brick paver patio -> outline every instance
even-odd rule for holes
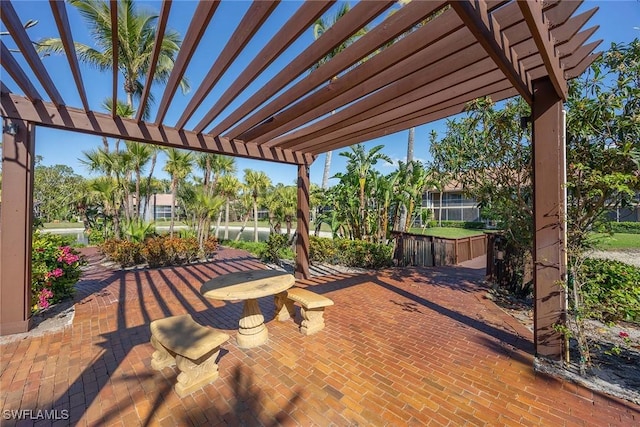
[[[301,336],[292,322],[275,322],[272,297],[259,300],[270,334],[268,345],[246,351],[237,347],[234,339],[242,304],[209,301],[198,295],[201,282],[222,273],[264,267],[243,251],[224,249],[212,263],[182,267],[120,272],[94,268],[86,273],[79,292],[72,326],[46,336],[26,338],[0,346],[2,355],[0,390],[4,426],[15,422],[4,419],[7,410],[52,409],[69,411],[70,419],[58,421],[53,425],[177,426],[181,425],[350,426],[459,425],[640,426],[640,407],[533,371],[531,333],[484,297],[485,291],[478,283],[484,271],[465,267],[416,270],[390,270],[377,274],[335,274],[297,282],[331,298],[336,304],[325,311],[326,328],[314,336]],[[149,324],[154,319],[190,312],[197,321],[227,331],[233,338],[223,345],[219,361],[220,379],[181,400],[172,389],[177,372],[171,367],[160,372],[152,370]],[[52,422],[44,419],[34,425],[48,425]]]

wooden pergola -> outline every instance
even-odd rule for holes
[[[564,222],[564,133],[562,115],[563,102],[567,97],[567,80],[581,75],[598,56],[593,51],[600,42],[587,42],[598,27],[581,30],[597,10],[576,14],[581,1],[502,1],[498,0],[414,1],[390,14],[395,1],[360,1],[328,31],[305,48],[235,108],[228,108],[293,42],[309,39],[308,29],[335,3],[331,1],[306,1],[270,39],[261,40],[260,51],[213,103],[203,101],[275,10],[279,2],[254,1],[217,57],[211,57],[210,69],[198,87],[189,96],[189,103],[176,123],[167,123],[167,112],[196,49],[213,41],[203,37],[219,5],[219,1],[199,1],[166,86],[157,95],[159,108],[153,120],[141,119],[152,85],[145,85],[136,118],[127,119],[91,110],[74,45],[74,38],[64,2],[50,0],[51,13],[63,42],[81,105],[67,105],[55,82],[35,50],[11,1],[1,1],[0,16],[19,53],[14,53],[0,40],[0,59],[2,63],[1,113],[3,117],[2,204],[0,240],[0,335],[24,332],[30,328],[31,239],[35,128],[41,126],[172,147],[292,164],[298,167],[297,277],[309,277],[309,166],[319,154],[438,120],[464,111],[466,102],[489,95],[495,102],[520,94],[532,107],[534,163],[535,256],[535,348],[538,355],[560,359],[563,339],[553,326],[565,321],[566,294],[560,285],[566,278]],[[312,67],[354,33],[369,24],[369,31],[339,54],[311,71]],[[173,2],[164,0],[157,22],[159,35],[164,34]],[[117,66],[113,66],[112,86],[104,95],[117,99],[119,76]],[[25,62],[46,93],[43,97],[20,64]],[[118,25],[117,2],[110,0],[112,28]],[[117,31],[113,31],[113,64],[118,63]],[[11,92],[6,78],[8,74],[22,93]],[[145,81],[150,82],[155,72],[154,60]],[[160,43],[155,44],[154,58],[158,58]],[[426,19],[445,8],[435,19]]]

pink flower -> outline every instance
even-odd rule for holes
[[[628,338],[629,336],[630,335],[626,332],[622,331],[619,333],[619,337],[624,338]]]
[[[61,268],[57,268],[50,272],[50,277],[56,277],[54,278],[61,277],[64,273],[64,272]]]
[[[45,309],[49,307],[50,305],[49,299],[53,297],[53,292],[50,290],[45,288],[40,291],[38,301],[38,305],[41,309]]]

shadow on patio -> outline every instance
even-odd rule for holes
[[[86,425],[341,425],[473,424],[510,425],[634,425],[640,418],[638,406],[533,371],[531,333],[483,297],[486,290],[479,284],[484,270],[456,268],[389,270],[378,273],[335,273],[297,282],[333,299],[336,305],[326,309],[326,329],[308,338],[299,334],[293,322],[275,322],[273,298],[261,298],[260,303],[270,335],[268,344],[254,349],[238,349],[234,339],[242,304],[206,300],[198,293],[201,283],[214,276],[239,270],[265,268],[260,262],[241,251],[224,248],[213,262],[182,267],[118,272],[95,268],[86,274],[78,292],[74,324],[57,333],[3,344],[2,349],[1,382],[2,410],[68,409],[70,417],[61,424]],[[197,321],[228,332],[233,337],[223,345],[219,358],[220,378],[181,400],[172,389],[177,374],[174,368],[152,371],[149,323],[156,318],[190,313]]]

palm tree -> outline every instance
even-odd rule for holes
[[[241,192],[239,197],[236,206],[239,207],[244,216],[241,228],[236,236],[235,241],[239,241],[246,227],[246,225],[251,214],[253,206],[253,199],[252,192],[242,183],[240,183],[240,188]]]
[[[241,184],[239,180],[233,175],[228,174],[222,176],[218,182],[218,194],[225,198],[225,226],[224,239],[227,240],[229,239],[229,214],[231,201],[238,196],[238,192],[240,188]]]
[[[346,15],[351,10],[349,3],[343,3],[338,10],[336,14],[328,18],[320,17],[314,24],[313,30],[314,40],[319,38],[340,19]],[[312,69],[316,69],[336,56],[350,45],[356,40],[367,32],[366,26],[354,34],[340,45],[336,47],[321,59]],[[332,151],[328,151],[326,154],[323,174],[322,185],[323,190],[327,188],[332,158]],[[336,75],[333,79],[337,79]]]
[[[170,236],[173,236],[175,217],[175,207],[179,183],[188,176],[192,169],[193,163],[192,153],[183,151],[175,148],[166,148],[167,160],[164,169],[171,177],[171,192],[172,196],[170,230]]]
[[[133,0],[120,0],[118,4],[118,67],[124,78],[124,88],[127,98],[127,104],[132,108],[134,99],[141,96],[145,78],[149,69],[155,44],[157,15],[137,9]],[[113,66],[112,53],[112,38],[111,19],[109,2],[104,0],[70,0],[70,4],[76,7],[89,26],[96,48],[76,41],[75,47],[79,60],[95,67],[102,71],[111,70]],[[170,75],[181,41],[179,34],[171,30],[165,32],[153,82],[166,83]],[[64,54],[64,47],[61,38],[44,38],[36,44],[39,52]],[[180,83],[183,93],[189,90],[188,83],[184,78]],[[144,116],[147,117],[149,104],[147,104]],[[150,95],[150,101],[154,100]]]
[[[140,219],[141,191],[141,177],[142,171],[152,156],[152,150],[148,145],[137,142],[127,141],[126,143],[127,151],[131,157],[131,161],[135,175],[135,197],[136,205],[134,218],[137,220]],[[148,199],[148,193],[146,198]]]
[[[347,172],[356,174],[359,181],[360,218],[363,229],[366,235],[365,208],[365,186],[367,177],[371,169],[380,159],[392,164],[392,160],[386,155],[379,152],[385,147],[381,145],[376,146],[366,152],[363,144],[358,144],[350,146],[351,152],[341,152],[340,155],[348,158]]]
[[[258,199],[266,190],[271,184],[270,178],[262,171],[256,171],[249,169],[244,169],[244,182],[251,193],[253,201],[254,231],[254,241],[258,243]]]

